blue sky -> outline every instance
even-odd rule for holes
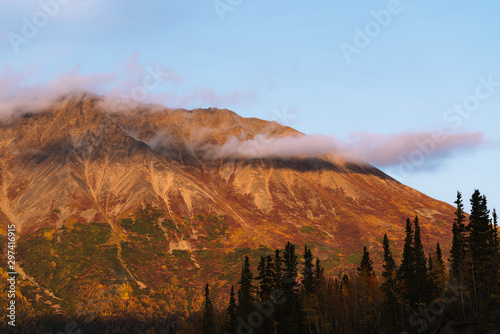
[[[366,145],[373,144],[373,151],[383,157],[370,161],[396,179],[431,196],[452,203],[459,189],[467,202],[475,187],[488,196],[489,207],[500,206],[499,176],[500,154],[498,124],[500,117],[500,65],[499,22],[500,3],[496,1],[409,1],[320,1],[310,2],[230,0],[135,1],[59,0],[5,0],[0,13],[0,86],[4,91],[2,99],[12,98],[18,86],[48,85],[62,76],[76,76],[98,93],[108,93],[115,89],[112,84],[127,86],[130,93],[152,69],[160,68],[169,73],[169,78],[148,92],[147,99],[170,106],[228,108],[243,116],[279,121],[309,135],[326,135],[362,151],[367,151]],[[436,140],[431,134],[441,128],[448,139]],[[469,108],[460,114],[454,110],[454,105],[468,104]],[[393,149],[398,144],[405,143],[406,151]]]

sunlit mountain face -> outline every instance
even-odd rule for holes
[[[306,244],[321,261],[327,273],[331,275],[354,270],[360,263],[363,245],[371,252],[377,271],[382,265],[382,238],[386,232],[394,246],[396,259],[401,256],[406,218],[419,216],[424,246],[433,248],[438,241],[446,254],[449,250],[454,208],[404,185],[370,165],[325,155],[306,154],[279,156],[258,156],[262,146],[249,144],[256,138],[296,138],[304,135],[291,128],[273,122],[241,117],[229,110],[211,109],[183,110],[147,105],[121,110],[112,108],[105,98],[87,94],[65,96],[43,111],[32,112],[28,110],[16,117],[5,120],[0,128],[0,214],[4,236],[9,224],[16,224],[20,270],[32,279],[25,283],[27,301],[41,312],[67,318],[94,319],[96,315],[117,312],[137,316],[151,308],[182,314],[199,310],[202,305],[202,287],[205,282],[217,282],[212,287],[213,300],[218,306],[226,302],[230,287],[238,281],[242,258],[247,254],[255,265],[262,255],[269,254],[289,241],[297,245],[300,251]],[[91,304],[99,304],[97,311],[91,311]]]

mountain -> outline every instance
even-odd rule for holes
[[[0,207],[1,233],[5,237],[8,224],[15,224],[18,235],[18,268],[29,278],[26,299],[35,304],[45,302],[59,312],[68,316],[88,316],[89,296],[99,296],[105,286],[118,300],[145,304],[144,299],[160,298],[166,309],[190,310],[199,307],[203,282],[218,281],[214,288],[216,302],[225,301],[230,285],[235,284],[243,255],[248,254],[253,262],[289,241],[301,247],[307,244],[331,274],[355,268],[360,262],[362,246],[367,246],[380,270],[383,234],[387,233],[395,249],[401,249],[406,219],[419,215],[424,246],[430,247],[439,242],[444,250],[449,250],[454,207],[431,198],[395,180],[371,165],[333,159],[329,156],[252,158],[214,155],[213,150],[237,138],[251,139],[261,135],[272,138],[303,135],[292,128],[254,118],[243,118],[231,111],[212,108],[189,110],[142,105],[127,111],[117,112],[104,99],[87,93],[62,97],[49,108],[39,112],[27,110],[21,115],[3,120],[0,129]]]

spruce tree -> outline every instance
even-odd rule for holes
[[[285,300],[281,308],[283,317],[279,325],[278,332],[287,333],[301,333],[302,320],[303,318],[302,309],[297,294],[298,286],[297,282],[298,268],[298,260],[295,251],[295,246],[288,241],[283,256],[284,269],[283,276],[283,288]]]
[[[486,197],[480,194],[481,193],[476,189],[471,198],[471,213],[469,217],[469,221],[468,228],[470,232],[468,240],[474,269],[474,274],[477,276],[483,276],[489,272],[489,267],[493,250],[493,237],[494,235],[492,227],[489,220],[489,211],[487,208],[487,204]],[[481,284],[482,282],[481,277],[475,277]]]
[[[382,275],[384,279],[384,283],[382,287],[386,286],[390,286],[394,283],[396,278],[395,276],[397,268],[396,264],[391,252],[390,247],[390,243],[386,233],[384,235],[383,242],[384,262],[383,267],[383,271]],[[384,284],[388,282],[390,284]]]
[[[349,277],[345,272],[343,276],[342,275],[341,285],[346,287],[349,286],[350,282]]]
[[[412,290],[414,290],[413,299],[414,303],[427,304],[431,301],[431,298],[429,288],[429,279],[427,267],[427,260],[421,240],[420,226],[417,215],[414,220],[414,226],[415,230],[414,235],[413,258],[414,270],[414,278],[413,283],[414,285]]]
[[[439,243],[437,243],[435,251],[429,254],[429,265],[428,269],[429,277],[429,281],[431,294],[433,298],[437,298],[441,295],[446,283],[446,270],[442,256],[441,249]]]
[[[453,223],[452,232],[452,247],[450,251],[450,257],[451,267],[450,271],[453,278],[459,282],[461,282],[463,277],[467,251],[466,248],[467,244],[466,239],[466,232],[464,208],[462,198],[462,194],[459,192],[457,192],[457,198],[455,202],[457,209],[455,212],[455,218]]]
[[[396,275],[397,267],[394,259],[391,252],[390,247],[390,243],[388,238],[386,234],[384,234],[383,245],[384,256],[383,265],[383,273],[382,271],[383,282],[381,286],[381,289],[384,294],[384,298],[383,307],[384,312],[389,319],[394,320],[392,316],[396,316],[397,311],[396,286]]]
[[[261,300],[262,300],[263,291],[264,289],[264,294],[268,287],[269,285],[267,281],[266,270],[266,260],[265,256],[261,256],[261,258],[257,267],[258,274],[255,278],[258,282],[259,280],[259,284],[257,287],[257,295],[260,296]]]
[[[236,334],[237,332],[237,318],[238,314],[235,295],[233,286],[231,286],[231,289],[229,303],[227,310],[226,321],[225,326],[227,334]]]
[[[498,226],[496,209],[494,207],[492,214],[493,232],[493,241],[496,248],[498,249],[499,244],[498,241]]]
[[[318,288],[324,281],[325,280],[324,269],[321,265],[321,260],[320,262],[319,258],[316,258],[316,263],[314,266],[314,286]]]
[[[431,252],[429,254],[428,261],[428,265],[429,285],[429,289],[431,296],[436,297],[437,297],[438,291],[439,290],[437,282],[438,282],[438,279],[436,271],[435,260],[435,253]]]
[[[440,291],[444,288],[447,276],[446,273],[446,269],[444,261],[442,256],[442,252],[439,243],[437,243],[436,248],[436,270],[438,274],[439,284]]]
[[[269,304],[271,300],[273,286],[274,274],[274,266],[272,256],[262,256],[258,266],[258,270],[259,274],[256,278],[259,282],[258,294],[260,297],[260,301],[262,302],[260,311],[266,310],[263,312],[269,315],[270,313],[274,313],[274,305],[271,311]],[[268,333],[271,331],[273,321],[269,318],[265,317],[262,324],[257,332]]]
[[[436,249],[436,262],[439,267],[445,267],[444,261],[442,255],[442,253],[439,242],[438,244],[437,242]]]
[[[275,310],[272,316],[279,329],[284,326],[283,319],[285,318],[284,309],[281,300],[285,299],[283,288],[283,257],[282,257],[279,249],[275,250],[274,260],[273,275],[274,277],[272,287],[272,297],[275,304]]]
[[[314,272],[314,268],[312,251],[306,246],[305,245],[304,256],[304,265],[302,275],[302,284],[304,288],[306,294],[312,293],[314,290],[314,278],[313,276]]]
[[[271,256],[262,256],[257,269],[259,273],[256,278],[259,282],[259,295],[262,300],[266,300],[270,298],[273,287],[274,277],[274,267]]]
[[[362,276],[370,277],[374,276],[373,266],[373,262],[370,258],[369,253],[365,245],[363,248],[363,254],[362,259],[360,265],[357,269],[359,275]]]
[[[252,284],[253,276],[251,270],[248,256],[245,256],[244,263],[242,267],[241,278],[239,282],[240,286],[238,293],[238,313],[243,319],[247,319],[248,315],[253,311],[253,303],[255,299],[254,295],[255,289],[254,285]]]
[[[283,259],[280,253],[280,249],[276,249],[275,251],[274,262],[274,272],[273,287],[272,287],[275,292],[275,293],[279,293],[283,292]]]
[[[397,280],[401,291],[402,297],[404,298],[407,308],[409,303],[413,301],[410,300],[411,290],[409,289],[413,288],[414,274],[413,234],[413,233],[410,219],[406,219],[406,234],[404,242],[404,246],[401,264],[397,272]]]
[[[428,263],[428,270],[429,274],[434,271],[434,262],[433,253],[431,253],[429,254]]]
[[[476,189],[471,198],[471,212],[469,219],[468,229],[470,230],[468,241],[468,245],[470,253],[470,270],[472,274],[471,280],[469,280],[469,286],[472,286],[475,309],[480,318],[484,319],[488,316],[487,312],[489,297],[490,299],[492,281],[490,279],[493,266],[493,257],[495,252],[494,237],[493,229],[490,223],[486,197]]]
[[[371,328],[373,321],[377,316],[379,312],[378,293],[379,288],[373,267],[373,262],[370,258],[370,254],[366,247],[363,247],[363,254],[360,265],[357,269],[357,278],[355,282],[355,298],[357,307],[354,322],[358,332],[365,333],[369,332],[374,329]]]
[[[212,334],[215,332],[214,319],[214,312],[212,303],[210,297],[209,289],[209,285],[207,283],[205,287],[205,291],[204,310],[202,320],[202,329],[204,334]]]
[[[296,280],[298,272],[298,268],[297,267],[298,263],[297,256],[295,253],[295,245],[288,242],[285,248],[283,259],[284,267],[283,280],[283,288],[285,293],[289,296],[293,296],[297,291],[298,284],[297,284]]]
[[[500,324],[500,247],[497,228],[497,223],[498,225],[496,211],[497,210],[493,209],[492,217],[493,231],[493,240],[494,246],[491,273],[492,291],[490,295],[492,300],[492,305],[497,305],[493,307],[492,314],[496,314],[496,322]]]

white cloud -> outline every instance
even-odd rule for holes
[[[215,159],[228,157],[237,158],[259,158],[303,156],[316,156],[330,154],[343,160],[357,162],[364,162],[380,166],[393,166],[398,165],[403,161],[423,157],[422,168],[440,163],[444,159],[457,152],[467,149],[475,148],[486,143],[482,133],[460,133],[442,132],[440,137],[436,137],[436,132],[421,132],[419,133],[383,134],[363,133],[356,133],[351,136],[349,141],[342,141],[330,136],[316,135],[307,135],[289,136],[280,138],[270,137],[266,134],[259,134],[250,139],[239,139],[233,136],[224,144],[220,146],[213,145],[205,146],[205,157]]]
[[[140,63],[137,55],[133,55],[125,66],[109,73],[102,73],[82,74],[78,65],[68,71],[61,73],[51,80],[43,79],[37,67],[27,68],[22,72],[6,66],[0,76],[0,114],[11,114],[20,110],[36,111],[47,107],[49,103],[61,96],[75,92],[86,91],[101,95],[106,95],[106,107],[111,108],[135,107],[138,103],[149,103],[160,104],[170,107],[185,107],[205,105],[215,105],[224,106],[230,103],[247,103],[255,98],[256,93],[252,90],[244,91],[233,91],[220,94],[210,87],[201,87],[193,85],[172,70],[163,67],[157,64],[145,65]],[[169,88],[184,91],[184,95],[170,93]]]

